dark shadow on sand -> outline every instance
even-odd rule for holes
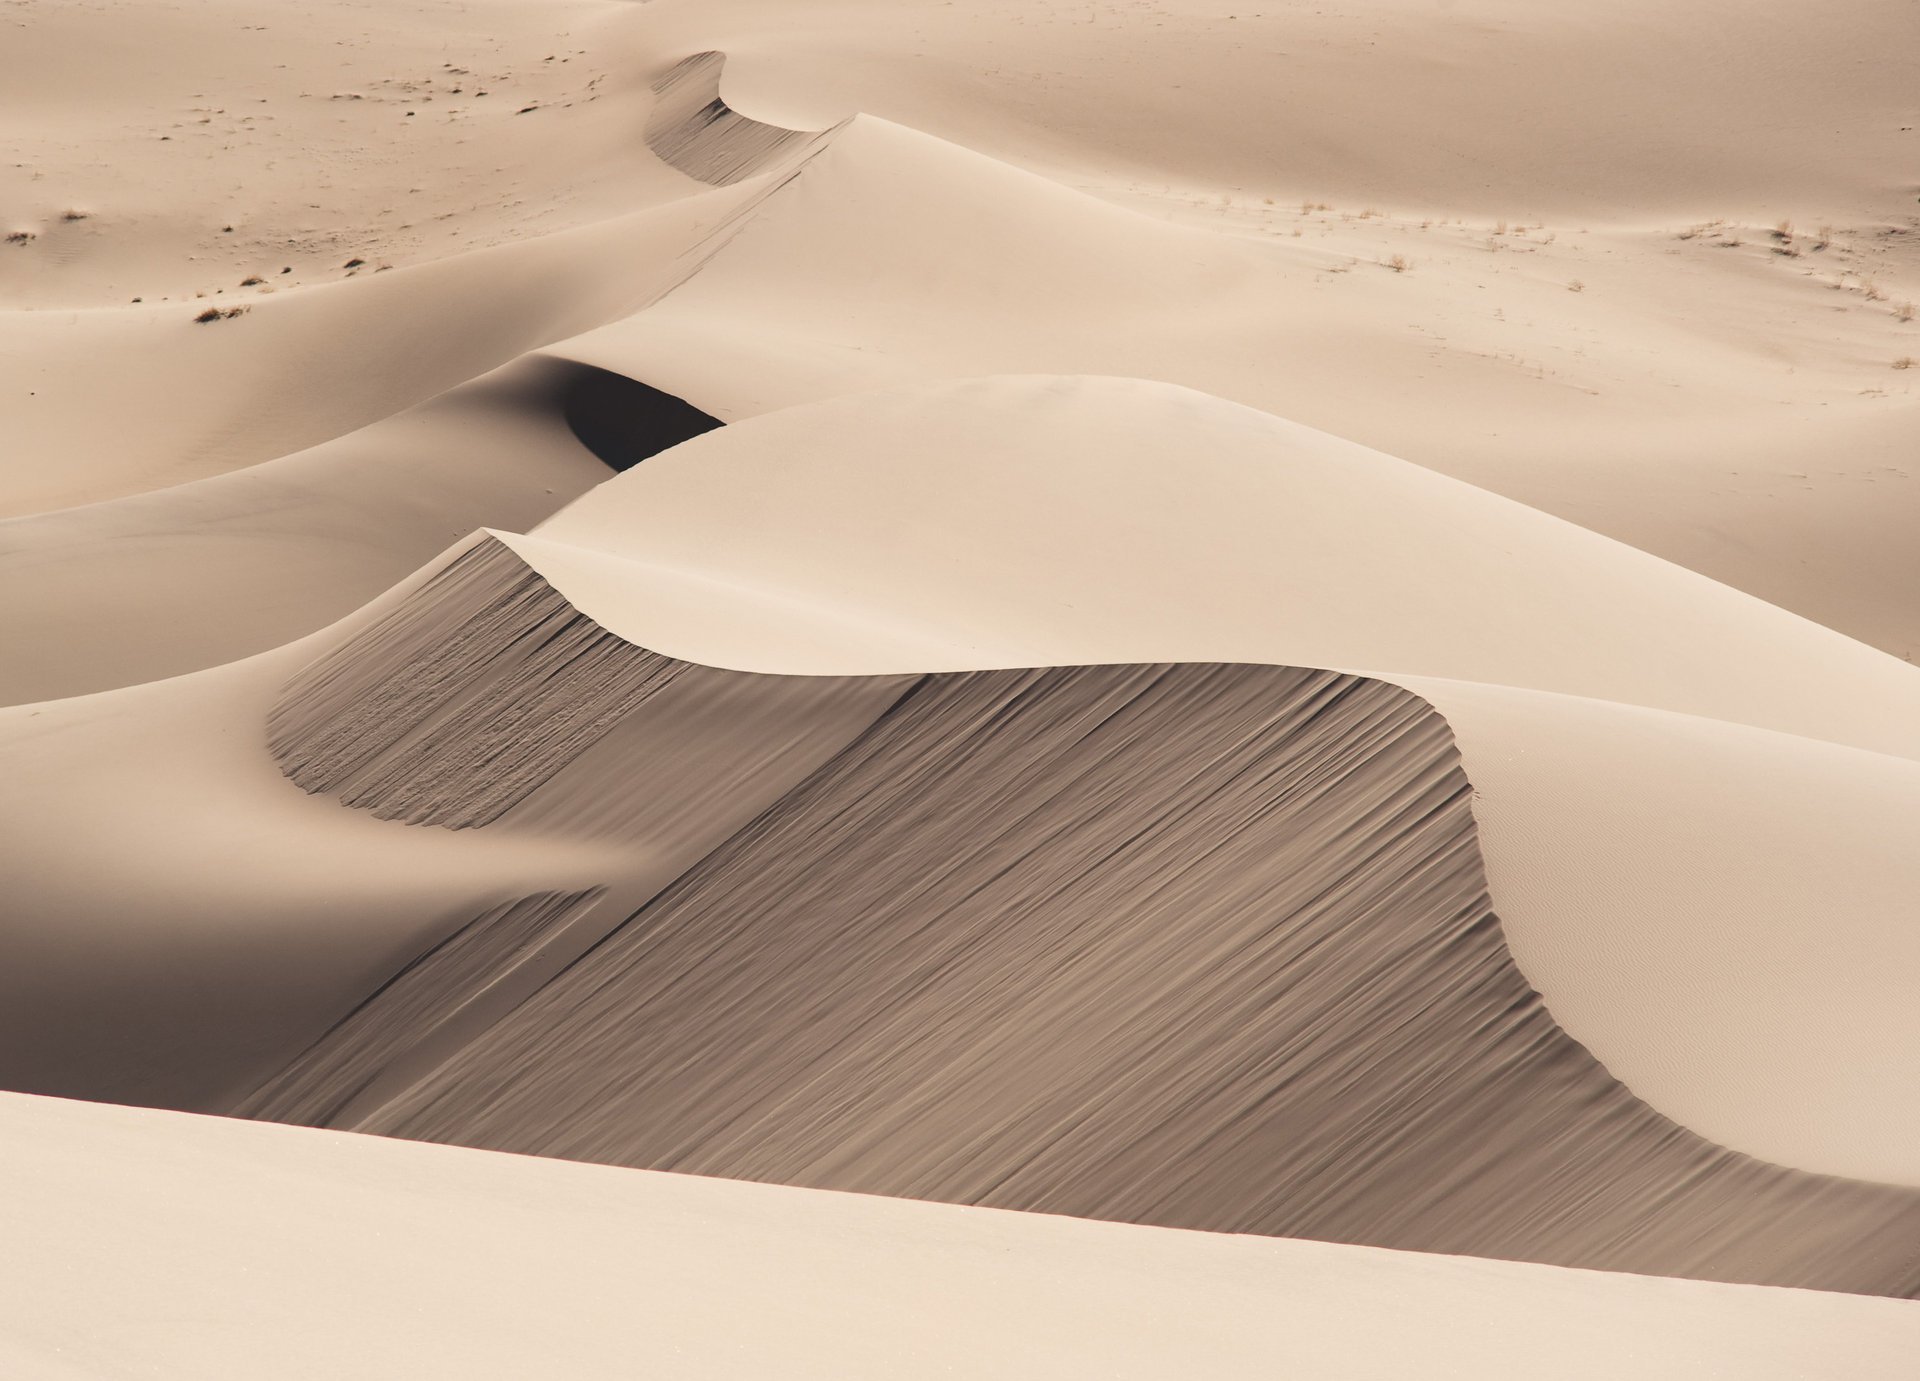
[[[670,394],[617,373],[577,362],[568,362],[558,395],[562,416],[575,437],[613,471],[622,472],[675,445],[724,425],[721,421]]]

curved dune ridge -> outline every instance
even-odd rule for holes
[[[647,145],[664,162],[699,181],[723,187],[800,158],[833,132],[791,130],[751,120],[730,108],[719,94],[726,55],[712,51],[694,54],[673,65],[652,83],[656,102],[646,128]]]
[[[480,919],[422,956],[235,1109],[253,1115],[569,1158],[1176,1226],[1276,1234],[1729,1280],[1907,1294],[1920,1290],[1906,1247],[1920,1223],[1920,1193],[1814,1176],[1754,1162],[1682,1130],[1635,1099],[1555,1024],[1510,959],[1486,894],[1464,777],[1445,722],[1415,695],[1375,679],[1286,668],[1156,665],[891,677],[866,729],[627,916],[594,946],[466,1039],[362,1097],[400,1051],[417,1048],[579,903],[534,899]],[[273,751],[296,783],[412,824],[512,829],[543,787],[647,773],[647,760],[601,751],[683,667],[618,639],[573,610],[502,542],[473,544],[394,612],[293,680],[274,715]],[[814,694],[813,680],[734,674],[754,699]]]
[[[1912,15],[1898,6],[1351,0],[1333,6],[718,0],[205,0],[188,7],[91,0],[0,17],[0,300],[0,1218],[13,1251],[0,1373],[25,1376],[1115,1376],[1907,1378],[1920,1343],[1920,597],[1920,211],[1910,179]]]
[[[1920,671],[1818,626],[1631,548],[1341,439],[1184,389],[1140,380],[1015,377],[910,386],[788,409],[701,437],[592,492],[526,537],[502,535],[585,612],[632,640],[696,662],[778,672],[869,672],[1106,661],[1240,661],[1335,667],[1390,679],[1429,699],[1453,720],[1481,800],[1477,813],[1495,896],[1526,972],[1564,1024],[1640,1096],[1683,1125],[1762,1159],[1830,1173],[1920,1185],[1920,1052],[1909,1037],[1920,945],[1910,914],[1920,875],[1905,823],[1920,814]]]

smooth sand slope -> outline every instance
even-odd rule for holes
[[[0,604],[0,640],[21,653],[0,662],[0,703],[22,703],[129,685],[232,661],[295,640],[352,612],[476,527],[528,527],[614,473],[717,422],[702,413],[621,376],[536,352],[412,408],[317,447],[228,473],[117,500],[0,521],[0,574],[9,594]]]
[[[702,437],[601,488],[540,531],[647,557],[606,571],[516,539],[583,608],[647,644],[696,660],[775,671],[873,671],[1054,661],[1225,659],[1355,668],[1400,679],[1454,718],[1479,807],[1494,897],[1530,978],[1569,1028],[1638,1093],[1682,1122],[1748,1152],[1811,1169],[1920,1183],[1909,1020],[1917,877],[1904,835],[1920,807],[1920,772],[1911,760],[1920,678],[1910,667],[1671,566],[1410,466],[1183,390],[1116,380],[984,380],[799,408]],[[1507,691],[1431,680],[1438,675],[1525,688]],[[928,637],[948,638],[946,660],[929,662]],[[833,616],[803,632],[810,606]],[[1815,737],[1885,751],[1848,753]]]
[[[617,347],[598,339],[587,356],[728,416],[909,377],[1038,369],[1149,375],[1197,386],[1428,464],[1669,557],[1905,656],[1917,655],[1913,372],[1890,367],[1920,353],[1912,195],[1895,169],[1913,123],[1897,106],[1914,19],[1902,6],[1859,2],[1820,15],[1660,13],[1622,4],[1572,17],[1531,6],[1355,4],[1268,13],[1204,4],[1114,10],[1045,4],[964,22],[937,5],[773,6],[490,7],[482,25],[435,5],[390,5],[377,36],[354,6],[249,4],[251,9],[143,7],[136,36],[112,6],[39,7],[16,19],[13,127],[35,131],[34,176],[14,201],[23,242],[0,257],[43,309],[0,321],[13,512],[65,505],[253,463],[362,425],[538,345],[624,316],[685,272],[661,264],[716,225],[695,181],[654,154],[676,140],[654,122],[704,93],[710,69],[666,99],[655,89],[701,53],[731,52],[720,82],[738,105],[778,125],[819,130],[866,109],[706,280]],[[109,54],[113,103],[152,126],[76,142],[74,96],[105,76],[70,77],[71,53]],[[184,141],[201,187],[249,187],[248,215],[159,203]],[[764,153],[756,120],[707,122],[719,167]],[[1070,194],[1005,159],[1187,224],[1185,236]],[[176,309],[195,292],[251,305],[249,316],[189,331]],[[121,268],[157,251],[134,311],[68,311],[125,304]],[[1781,119],[1807,89],[1820,89],[1821,122]],[[98,166],[146,189],[108,200]],[[1529,114],[1478,124],[1483,100]],[[1653,81],[1649,64],[1691,69],[1692,81]]]
[[[1684,573],[1421,471],[1178,389],[1116,381],[1006,380],[852,400],[727,429],[645,462],[548,527],[549,533],[651,553],[645,564],[543,538],[507,538],[583,609],[628,641],[767,670],[883,670],[1164,656],[1456,668],[1418,658],[1481,646],[1515,675],[1590,691],[1583,675],[1647,695],[1772,696],[1758,711],[1807,717],[1822,703],[1762,670],[1796,637],[1847,653],[1846,642]],[[1532,982],[1575,1035],[1665,1114],[1736,1148],[1806,1169],[1910,1181],[1911,1073],[1904,1044],[1907,858],[1899,836],[1917,770],[1891,757],[1599,702],[1407,677],[1446,712],[1466,707],[1466,770],[1479,789],[1493,894]],[[579,776],[541,838],[576,841],[570,866],[525,869],[518,892],[405,902],[386,941],[356,953],[336,932],[334,978],[255,960],[249,1003],[277,1014],[264,1030],[202,1014],[178,1029],[200,1032],[197,1058],[148,1064],[169,999],[112,1010],[52,1073],[16,1069],[27,1085],[206,1106],[287,1057],[376,984],[353,978],[515,896],[586,891],[631,874],[633,862],[587,842],[659,795],[648,774],[622,769]],[[179,791],[223,814],[268,787],[257,747],[236,796],[217,757],[185,767],[145,754],[62,787],[61,777],[113,735],[177,738],[194,759],[188,705],[205,699],[222,727],[267,721],[275,685],[314,653],[290,653],[165,688],[14,712],[20,730],[49,715],[81,736],[40,737],[14,787],[24,858],[106,797],[118,826],[172,859],[181,829],[207,829],[201,816],[142,821],[140,801]],[[35,881],[29,932],[85,992],[111,992],[88,958],[119,883],[88,875]],[[1695,619],[1693,638],[1734,635],[1685,682],[1616,638],[1685,614],[1688,599],[1719,615]],[[707,849],[774,798],[701,771],[713,795],[664,807],[703,822]],[[657,754],[701,721],[720,729],[744,702],[696,681],[636,750]],[[1514,551],[1530,553],[1515,625],[1546,630],[1518,643],[1473,632],[1483,603],[1511,587]],[[350,693],[329,754],[363,752],[368,732],[401,733],[394,705]],[[1363,503],[1378,545],[1317,539],[1311,522]],[[630,709],[642,682],[561,717],[588,729]],[[829,715],[787,779],[864,722]],[[684,838],[647,867],[660,886],[702,853]],[[1859,648],[1859,665],[1901,692],[1913,673]],[[266,941],[238,916],[206,928],[245,951]],[[535,590],[506,619],[574,617]],[[51,1015],[33,983],[13,1006],[28,1031]],[[1158,457],[1189,445],[1179,495],[1168,495]],[[538,716],[510,721],[485,755],[522,747]],[[1782,877],[1785,840],[1827,860]],[[618,898],[576,936],[576,951],[618,919]],[[1555,636],[1564,608],[1593,609],[1578,637]],[[255,830],[304,819],[287,802],[253,818]],[[219,911],[218,892],[191,883],[181,904]],[[420,832],[379,836],[402,858]],[[476,758],[432,771],[480,774]]]
[[[0,1365],[15,1375],[81,1380],[103,1376],[469,1378],[565,1373],[572,1377],[801,1377],[1262,1375],[1278,1369],[1343,1381],[1414,1375],[1445,1381],[1553,1376],[1794,1381],[1830,1376],[1895,1381],[1920,1339],[1920,1311],[1894,1301],[1595,1273],[1285,1240],[1179,1232],[586,1166],[173,1114],[9,1096],[0,1099],[10,1171],[0,1195],[11,1244]],[[111,1230],[114,1251],[97,1251],[93,1225]]]

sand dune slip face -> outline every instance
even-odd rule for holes
[[[649,653],[588,618],[500,538],[476,540],[284,686],[265,717],[271,753],[292,783],[412,834],[589,843],[605,861],[597,886],[528,892],[469,916],[372,985],[333,989],[340,1016],[284,1061],[260,1060],[199,1106],[285,1120],[621,1164],[1153,1223],[1752,1282],[1909,1294],[1917,1192],[1787,1170],[1718,1147],[1647,1107],[1559,1027],[1512,961],[1489,897],[1461,762],[1445,722],[1426,702],[1380,679],[1276,667],[1160,664],[888,677],[777,677],[704,668]]]
[[[502,967],[471,960],[482,947],[514,952],[580,902],[542,899],[478,921],[418,962],[240,1110],[503,1149],[1088,1216],[1779,1283],[1911,1292],[1903,1255],[1920,1225],[1920,1194],[1819,1179],[1752,1163],[1688,1136],[1632,1099],[1554,1025],[1507,956],[1487,898],[1462,776],[1443,720],[1414,696],[1375,680],[1278,668],[1140,666],[967,674],[882,682],[888,699],[869,728],[466,1049],[351,1116],[328,1118],[407,1025],[424,1031]],[[512,822],[517,801],[616,771],[607,739],[681,673],[575,614],[503,545],[473,547],[388,622],[296,681],[275,711],[273,749],[295,782],[386,817],[457,828]]]
[[[1124,1375],[1905,1377],[1920,1293],[1920,636],[1920,213],[1910,6],[1331,0],[1325,4],[694,0],[13,0],[0,23],[0,525],[0,1231],[20,1262],[0,1310],[0,1372],[25,1376]]]

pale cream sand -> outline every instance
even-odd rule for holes
[[[250,702],[281,771],[307,791],[380,820],[517,842],[527,881],[503,900],[451,915],[423,909],[419,874],[393,916],[412,916],[410,948],[356,985],[344,964],[378,962],[378,936],[327,935],[331,972],[290,956],[321,939],[295,909],[280,920],[280,963],[243,921],[211,964],[189,1029],[163,993],[115,1002],[101,977],[83,977],[105,890],[95,882],[54,897],[74,917],[14,995],[9,1083],[88,1096],[132,1096],[264,1117],[652,1167],[1215,1230],[1260,1232],[1750,1282],[1907,1294],[1919,1197],[1732,1155],[1659,1116],[1563,1033],[1513,963],[1491,905],[1452,732],[1426,704],[1378,680],[1260,667],[1093,667],[1082,671],[913,676],[743,676],[680,663],[638,648],[612,626],[644,624],[654,602],[632,562],[589,556],[598,620],[492,535],[355,621],[358,628],[282,686],[289,654],[171,683],[228,682],[228,715]],[[1768,1142],[1779,1091],[1738,1035],[1783,992],[1808,1020],[1831,1011],[1846,969],[1787,977],[1762,952],[1757,976],[1715,975],[1732,1001],[1706,1008],[1691,1046],[1656,1039],[1637,1003],[1589,1001],[1602,1052],[1702,1051],[1670,1084],[1651,1082],[1689,1110],[1689,1088],[1714,1090],[1721,1119]],[[1882,1129],[1848,1120],[1861,1087],[1811,1143],[1811,1163],[1870,1146]],[[1554,946],[1550,894],[1526,919],[1590,998],[1616,976]],[[1865,1080],[1900,1077],[1863,1023],[1831,1050]],[[363,888],[398,880],[392,853],[371,854],[353,875]],[[1117,395],[1095,393],[1095,416],[1148,422]],[[261,1011],[224,1001],[227,985],[285,998]],[[571,850],[586,878],[556,887],[553,867]],[[518,541],[551,565],[567,547]],[[71,947],[58,1006],[45,995]],[[220,902],[200,929],[217,948]],[[184,1028],[207,1047],[183,1061]]]
[[[1920,1338],[1920,1310],[1896,1301],[1578,1271],[1286,1240],[1183,1232],[595,1167],[176,1114],[5,1095],[0,1101],[9,1170],[0,1193],[10,1246],[0,1366],[20,1377],[186,1376],[257,1377],[766,1377],[1265,1375],[1287,1370],[1332,1379],[1538,1377],[1889,1381],[1903,1377]]]

